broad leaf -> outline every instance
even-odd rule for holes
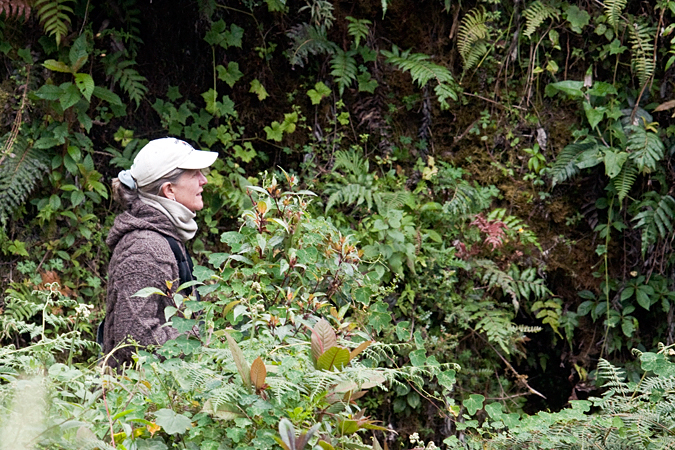
[[[339,371],[349,363],[349,352],[347,348],[337,347],[332,347],[322,354],[317,361],[317,369],[331,371],[336,367]]]
[[[262,389],[265,383],[265,380],[267,373],[265,365],[262,359],[258,356],[253,362],[251,366],[250,373],[250,378],[252,383],[256,390]]]
[[[337,337],[331,325],[324,319],[320,319],[312,330],[311,341],[311,347],[313,359],[318,362],[319,357],[329,349],[337,345]]]
[[[232,354],[239,373],[242,379],[245,386],[249,388],[251,387],[251,370],[249,366],[241,349],[236,342],[228,332],[226,332],[225,335],[228,342],[228,345]]]
[[[170,409],[160,409],[155,414],[156,420],[156,424],[162,427],[167,434],[182,434],[191,428],[191,422],[189,418],[181,414],[176,413]]]

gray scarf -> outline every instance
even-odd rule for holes
[[[146,193],[139,191],[139,196],[142,202],[158,210],[167,216],[176,229],[178,235],[182,242],[184,243],[193,238],[198,228],[194,219],[196,214],[191,211],[179,202],[164,197]]]

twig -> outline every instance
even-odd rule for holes
[[[539,396],[545,399],[548,399],[542,394],[534,389],[528,384],[526,380],[526,376],[519,374],[515,369],[496,349],[490,342],[478,333],[476,333],[477,336],[489,345],[492,349],[512,372],[519,381],[527,388],[529,392]]]

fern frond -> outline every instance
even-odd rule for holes
[[[474,214],[482,210],[489,205],[483,191],[465,183],[460,183],[455,187],[452,198],[443,204],[443,212],[450,215],[455,216]]]
[[[373,23],[369,20],[365,19],[356,19],[352,17],[348,16],[347,19],[349,22],[348,28],[348,32],[350,36],[354,37],[355,41],[354,40],[355,48],[359,46],[361,39],[365,39],[369,32],[368,26]]]
[[[15,141],[10,153],[4,156],[4,160],[0,167],[0,224],[4,227],[13,211],[25,202],[27,197],[41,180],[44,174],[49,169],[49,159],[43,150],[32,147],[20,134]],[[9,132],[2,139],[2,148],[4,148],[10,136]]]
[[[135,102],[138,107],[149,90],[144,84],[147,80],[144,76],[140,75],[134,67],[137,63],[133,60],[125,60],[117,62],[117,58],[109,65],[106,70],[107,75],[112,76],[114,82],[119,84],[131,100]]]
[[[68,14],[73,14],[73,9],[66,4],[73,3],[73,0],[38,0],[35,4],[35,8],[40,21],[43,25],[45,32],[54,36],[58,47],[61,40],[68,32],[69,27],[71,23],[71,18]]]
[[[620,17],[627,4],[627,0],[605,0],[604,5],[605,15],[610,26],[616,31],[618,27]]]
[[[331,41],[327,38],[325,27],[312,25],[305,23],[301,23],[291,28],[287,35],[292,41],[291,45],[287,53],[291,65],[297,65],[303,68],[308,59],[309,55],[329,54],[333,54],[339,50],[336,44]]]
[[[632,220],[637,222],[635,229],[642,229],[642,255],[644,256],[649,246],[655,243],[659,238],[664,239],[673,232],[673,221],[675,209],[675,199],[669,195],[661,196],[654,191],[650,191],[645,194],[645,199],[641,201],[639,207],[642,211],[636,215]]]
[[[6,17],[12,17],[14,16],[27,18],[30,16],[31,8],[31,2],[27,0],[2,0],[0,3],[0,15],[5,14]]]
[[[622,202],[627,195],[634,184],[638,174],[638,169],[635,164],[628,161],[623,165],[619,174],[610,180],[617,192],[619,202]]]
[[[650,80],[654,73],[655,68],[654,55],[654,42],[655,28],[651,26],[637,22],[634,23],[628,27],[631,44],[631,52],[632,56],[631,65],[641,84],[644,85]]]
[[[345,88],[349,87],[357,77],[358,72],[356,60],[355,58],[356,52],[352,50],[346,52],[340,49],[338,49],[331,60],[331,74],[336,80],[338,87],[340,96],[342,96]]]
[[[626,382],[626,375],[625,370],[617,367],[611,364],[605,359],[600,359],[597,366],[598,378],[606,380],[603,387],[608,387],[615,390],[621,394],[619,395],[626,396],[629,392],[628,385]],[[610,389],[604,396],[610,395],[611,391]]]
[[[567,180],[570,179],[580,172],[576,163],[579,156],[583,153],[597,147],[597,143],[592,140],[583,140],[585,141],[569,144],[563,149],[557,157],[549,172],[551,176],[552,184],[554,186]]]
[[[457,43],[458,50],[463,60],[465,72],[476,66],[480,59],[487,51],[487,47],[486,43],[489,38],[489,30],[486,23],[487,20],[484,8],[477,8],[468,12],[461,22],[458,30]]]
[[[630,125],[625,128],[630,132],[627,144],[627,149],[629,152],[629,158],[634,161],[639,171],[646,173],[656,171],[657,163],[663,159],[665,151],[665,147],[658,134],[647,130],[641,126]]]
[[[456,101],[461,90],[451,72],[445,67],[429,61],[429,56],[421,53],[415,53],[411,54],[409,50],[402,52],[394,45],[391,52],[387,51],[380,51],[387,58],[387,62],[406,72],[409,72],[414,82],[420,87],[426,86],[430,81],[435,80],[437,84],[435,91],[437,98],[443,109],[449,108],[447,101],[448,98]]]
[[[523,15],[526,19],[526,28],[523,34],[529,38],[546,19],[553,18],[558,19],[560,12],[557,8],[544,4],[540,1],[536,1],[526,9],[523,11]]]

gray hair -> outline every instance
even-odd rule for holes
[[[161,178],[152,182],[145,186],[132,189],[128,187],[117,178],[112,179],[112,191],[113,199],[126,209],[129,209],[134,201],[139,198],[139,191],[148,194],[163,196],[162,190],[162,186],[167,183],[176,184],[178,180],[187,169],[183,169],[177,168],[167,174]]]

